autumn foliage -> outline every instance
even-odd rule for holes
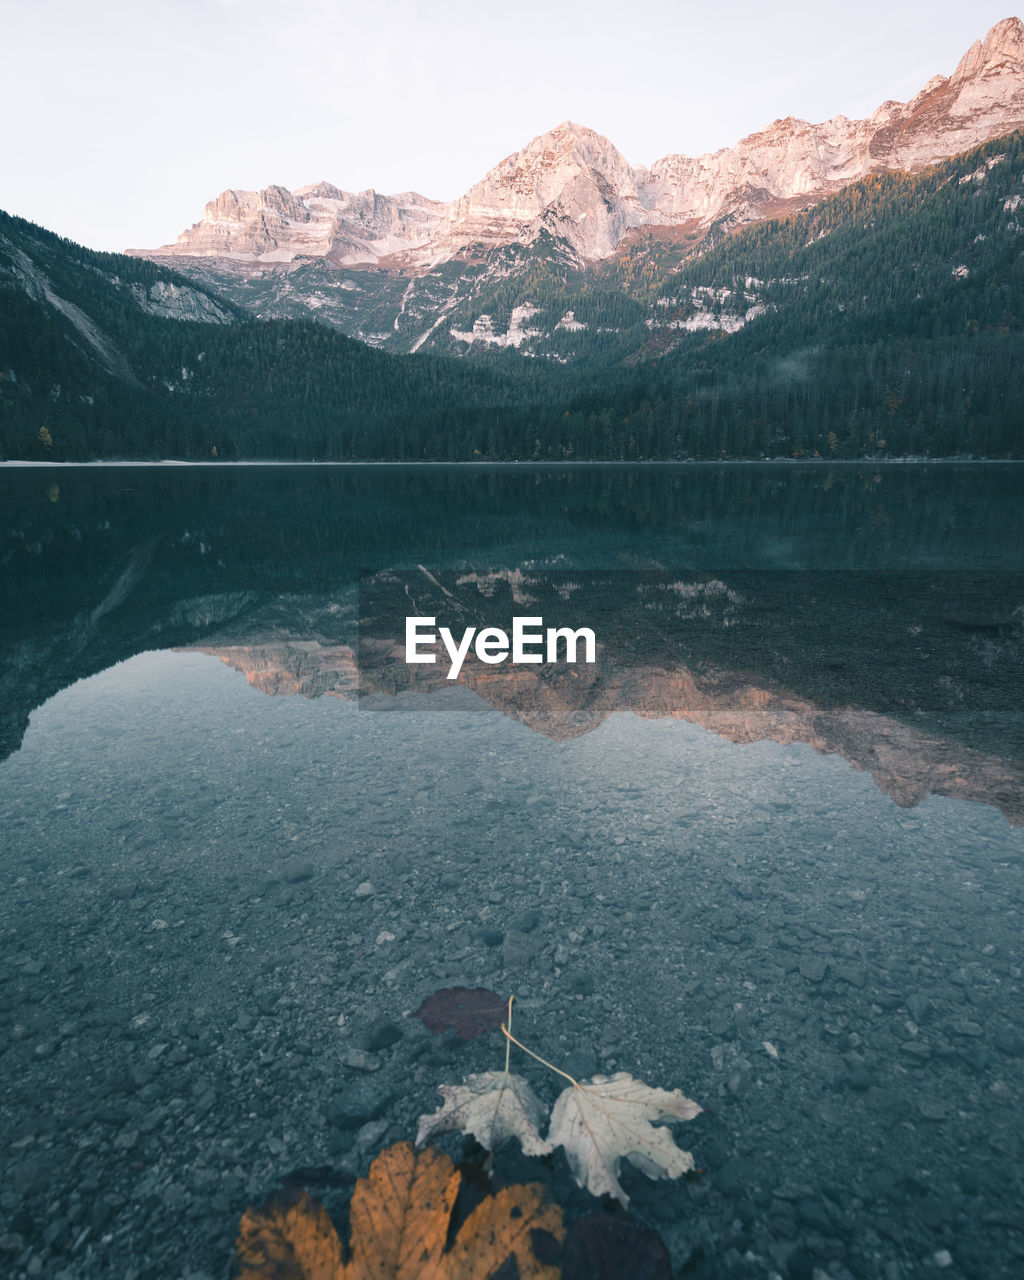
[[[523,1280],[558,1280],[561,1268],[536,1256],[555,1257],[564,1235],[561,1210],[544,1200],[539,1184],[511,1185],[480,1202],[448,1243],[461,1176],[450,1159],[435,1148],[416,1153],[410,1143],[401,1142],[381,1153],[355,1188],[350,1211],[350,1240],[347,1254],[325,1209],[304,1191],[275,1196],[264,1207],[245,1211],[236,1245],[236,1280],[487,1280],[514,1256],[513,1272]]]

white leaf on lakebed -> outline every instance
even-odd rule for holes
[[[454,1086],[442,1085],[437,1089],[444,1099],[442,1110],[420,1118],[416,1145],[421,1148],[428,1138],[438,1133],[460,1131],[473,1136],[486,1150],[493,1151],[508,1137],[519,1137],[523,1152],[528,1155],[549,1154],[553,1147],[540,1137],[539,1128],[542,1116],[541,1104],[525,1079],[503,1070],[469,1075],[464,1085]]]
[[[668,1091],[651,1087],[623,1072],[609,1078],[601,1076],[564,1090],[554,1105],[548,1139],[550,1146],[563,1145],[576,1182],[596,1196],[609,1194],[627,1206],[628,1197],[617,1179],[621,1160],[626,1158],[651,1178],[675,1178],[694,1168],[693,1155],[676,1147],[669,1129],[651,1123],[657,1120],[690,1120],[702,1112],[700,1106],[677,1090]]]

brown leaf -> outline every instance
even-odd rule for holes
[[[461,1177],[446,1154],[430,1147],[417,1157],[410,1143],[400,1143],[382,1152],[372,1164],[368,1176],[357,1183],[350,1211],[352,1259],[345,1280],[412,1280],[437,1274]]]
[[[506,1012],[507,1002],[495,993],[483,988],[469,989],[459,987],[439,990],[425,1000],[414,1015],[422,1020],[433,1034],[440,1034],[450,1028],[454,1028],[459,1038],[468,1040],[500,1027]]]
[[[351,1205],[351,1260],[344,1262],[340,1242],[324,1209],[304,1192],[276,1196],[262,1209],[245,1211],[236,1248],[239,1280],[488,1280],[514,1257],[508,1269],[524,1280],[559,1280],[559,1266],[537,1258],[534,1245],[549,1260],[564,1234],[560,1209],[544,1200],[543,1189],[536,1184],[510,1186],[480,1202],[463,1224],[449,1250],[444,1251],[461,1176],[447,1155],[433,1148],[417,1154],[409,1143],[399,1143],[378,1155],[367,1177],[358,1181]]]
[[[520,1280],[556,1280],[561,1274],[560,1267],[541,1262],[534,1253],[534,1233],[547,1232],[559,1242],[563,1239],[562,1215],[558,1206],[544,1202],[543,1189],[539,1184],[516,1184],[505,1188],[480,1203],[463,1225],[446,1259],[449,1268],[438,1274],[446,1280],[481,1280],[494,1274],[511,1255],[515,1256]]]
[[[238,1280],[336,1280],[344,1274],[340,1241],[325,1208],[305,1192],[288,1191],[276,1194],[260,1209],[247,1209],[242,1217],[236,1248]]]

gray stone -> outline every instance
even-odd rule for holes
[[[506,968],[517,967],[528,963],[537,956],[543,945],[543,939],[535,934],[529,935],[509,932],[505,936],[503,944],[503,962]]]
[[[212,1089],[208,1089],[199,1097],[195,1105],[195,1114],[198,1119],[204,1118],[214,1107],[217,1101],[217,1093]]]
[[[906,1000],[906,1006],[914,1023],[923,1024],[931,1012],[932,1006],[930,1000],[920,993],[912,993]]]
[[[363,1038],[363,1048],[372,1053],[376,1053],[392,1046],[403,1038],[403,1030],[399,1025],[392,1021],[385,1019],[377,1019],[369,1028]]]
[[[344,1050],[340,1055],[342,1063],[354,1070],[365,1072],[374,1072],[380,1069],[382,1062],[378,1055],[355,1047]]]
[[[295,884],[311,880],[315,874],[315,868],[311,862],[298,860],[290,860],[284,866],[283,873],[286,883]]]
[[[828,971],[827,962],[819,956],[811,955],[800,958],[799,971],[804,978],[815,983],[822,982]]]
[[[1024,1057],[1024,1036],[1014,1028],[1005,1028],[996,1033],[993,1039],[996,1048],[1009,1056],[1016,1057]]]
[[[390,1095],[377,1089],[366,1082],[358,1080],[345,1086],[339,1096],[332,1100],[325,1109],[327,1118],[336,1128],[346,1131],[358,1129],[381,1116],[390,1101]]]
[[[863,988],[866,984],[866,971],[862,966],[854,965],[836,965],[834,969],[834,975],[836,979],[844,981],[857,988]]]

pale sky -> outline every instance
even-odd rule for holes
[[[567,118],[606,134],[631,163],[648,165],[664,154],[713,152],[789,113],[816,122],[837,114],[864,117],[885,99],[907,100],[935,73],[949,74],[972,42],[1013,11],[1004,0],[962,3],[873,0],[826,5],[787,0],[735,0],[722,4],[664,0],[432,0],[0,0],[0,122],[0,207],[94,248],[118,250],[163,245],[200,218],[204,204],[226,188],[296,187],[324,179],[346,190],[417,191],[437,199],[455,199],[507,155]]]

